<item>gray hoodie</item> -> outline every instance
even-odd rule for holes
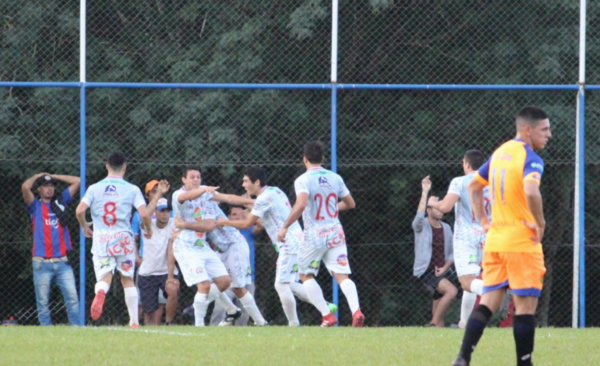
[[[415,260],[413,270],[413,275],[419,277],[423,275],[429,266],[432,255],[432,238],[433,240],[432,230],[424,211],[418,211],[412,224],[415,235]],[[446,222],[441,222],[444,232],[444,242],[445,260],[449,260],[453,261],[453,233],[450,226]]]

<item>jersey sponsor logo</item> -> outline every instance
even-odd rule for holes
[[[542,173],[544,169],[542,164],[535,162],[533,162],[530,164],[531,168],[539,170],[540,170]]]
[[[51,226],[55,228],[56,229],[58,229],[58,224],[59,222],[54,213],[51,213],[49,214],[50,218],[46,219],[44,219],[44,225]]]
[[[338,228],[338,230],[335,237],[334,237],[329,241],[327,242],[327,246],[330,248],[332,248],[342,244],[345,244],[345,236],[343,230],[342,230]]]
[[[195,270],[195,272],[199,274],[202,273],[203,273],[204,270],[203,267],[197,267]]]
[[[204,246],[204,241],[199,239],[194,243],[194,246],[200,247],[204,247],[205,245]]]
[[[247,276],[251,276],[252,275],[252,271],[250,266],[248,266],[247,269],[246,274]]]
[[[342,254],[338,256],[337,261],[339,265],[343,266],[347,266],[348,264],[348,260],[346,255],[344,254]]]
[[[320,261],[314,260],[312,261],[311,262],[309,268],[314,269],[319,269],[320,263]]]
[[[531,178],[535,179],[536,180],[541,180],[541,176],[540,174],[536,172],[536,173],[531,174]]]
[[[469,256],[469,260],[468,264],[470,265],[473,264],[477,265],[478,264],[478,260],[477,255],[473,254],[472,254],[470,255]]]
[[[319,187],[324,188],[326,188],[331,189],[332,187],[328,182],[328,181],[326,177],[319,177],[318,180]]]
[[[294,264],[292,269],[291,273],[298,273],[298,264]]]
[[[120,234],[124,234],[117,237],[116,240],[109,243],[107,251],[110,256],[125,255],[129,254],[134,252],[130,236],[126,235],[126,233],[117,233]]]
[[[129,271],[133,266],[133,262],[131,260],[127,260],[127,261],[121,263],[121,268],[125,271]]]
[[[106,268],[107,267],[110,265],[110,258],[105,258],[107,259],[100,260],[100,269]]]
[[[116,186],[111,184],[111,185],[106,186],[103,196],[118,196],[118,194]]]

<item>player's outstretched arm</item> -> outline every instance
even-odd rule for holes
[[[190,230],[198,232],[208,232],[213,231],[216,226],[217,220],[201,220],[200,222],[196,222],[190,223],[191,222],[186,222],[178,216],[174,216],[174,223],[176,228],[181,229]]]
[[[202,187],[195,189],[189,191],[183,192],[177,196],[178,203],[182,203],[188,200],[193,200],[199,197],[203,194],[207,192],[214,194],[219,188],[220,187],[206,186],[207,187]]]
[[[487,216],[484,209],[484,203],[483,190],[485,186],[479,181],[474,179],[469,183],[468,188],[471,205],[477,219],[485,231],[489,230],[490,224]]]
[[[285,238],[288,228],[295,222],[300,218],[303,212],[306,207],[308,200],[308,193],[304,192],[297,193],[297,198],[291,212],[283,226],[279,231],[277,236],[277,240],[281,242],[285,242]]]
[[[237,229],[246,229],[251,227],[257,223],[258,217],[252,214],[248,214],[246,219],[244,220],[228,220],[221,218],[217,220],[216,225],[219,226],[228,226],[233,227]]]
[[[344,211],[354,209],[356,206],[355,202],[351,194],[341,198],[341,202],[338,205],[338,210],[340,211]]]
[[[255,200],[248,198],[241,197],[236,195],[230,194],[215,193],[212,199],[214,201],[222,203],[226,203],[230,205],[246,206],[254,204]]]
[[[444,213],[446,213],[450,212],[458,201],[460,197],[460,196],[454,193],[447,193],[443,200],[431,203],[430,206],[433,208],[435,208]]]

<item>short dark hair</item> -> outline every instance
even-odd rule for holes
[[[472,169],[475,170],[479,169],[484,163],[484,156],[482,152],[478,150],[469,150],[465,153],[464,158],[466,162],[468,162]]]
[[[260,186],[263,187],[267,185],[267,175],[264,169],[254,166],[250,166],[252,167],[248,167],[244,170],[243,174],[249,178],[252,183],[255,183],[257,179],[260,180]]]
[[[323,144],[319,141],[312,141],[305,144],[303,148],[303,156],[306,157],[309,162],[315,164],[322,164],[324,157],[324,148]]]
[[[542,120],[548,119],[548,116],[545,111],[537,107],[533,106],[525,106],[518,112],[516,116],[517,124],[521,123],[529,125],[534,127]]]
[[[191,165],[187,165],[189,166],[185,166],[182,171],[182,178],[187,178],[187,175],[189,171],[197,171],[201,173],[201,171],[200,167]]]
[[[126,158],[124,154],[121,152],[111,152],[108,157],[108,158],[107,162],[111,170],[116,171],[121,171],[126,162]]]

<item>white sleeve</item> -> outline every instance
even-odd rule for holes
[[[295,189],[296,195],[303,192],[309,194],[308,183],[306,176],[301,176],[295,180]]]
[[[455,194],[460,196],[461,194],[461,179],[459,178],[454,178],[451,182],[447,193],[450,194],[450,193]]]
[[[263,194],[259,195],[256,200],[254,204],[254,206],[251,212],[252,215],[262,218],[267,211],[272,208],[272,200],[270,200],[267,194],[263,193]]]
[[[89,187],[84,196],[81,200],[81,202],[85,203],[89,208],[92,204],[94,200],[94,189],[95,185],[93,185]]]
[[[347,196],[350,195],[350,192],[345,184],[345,183],[342,177],[340,175],[339,177],[340,181],[340,185],[338,195],[338,197],[342,198]]]
[[[136,186],[134,186],[133,195],[134,193],[134,201],[133,199],[134,207],[137,209],[142,206],[146,206],[146,202],[142,194],[140,189]]]

